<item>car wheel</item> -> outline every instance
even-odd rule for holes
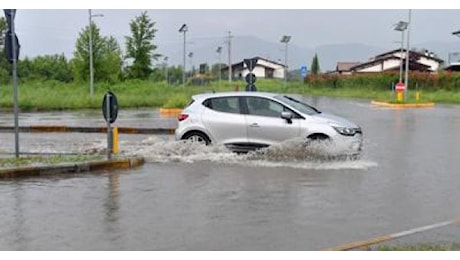
[[[211,142],[208,136],[205,134],[201,132],[190,132],[186,134],[185,134],[182,139],[185,140],[198,143],[202,143],[206,145],[209,145]]]

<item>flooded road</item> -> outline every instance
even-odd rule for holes
[[[12,180],[0,180],[0,250],[318,250],[342,244],[388,234],[459,217],[460,177],[460,107],[446,105],[428,109],[393,110],[372,106],[366,101],[307,98],[306,101],[322,110],[346,117],[359,124],[363,128],[365,141],[363,155],[359,160],[323,161],[298,156],[295,144],[285,143],[264,154],[236,155],[221,147],[205,147],[175,142],[172,136],[120,135],[120,149],[123,154],[144,156],[147,162],[143,167],[131,170]],[[43,134],[25,133],[21,135],[23,151],[72,152],[98,151],[105,146],[105,134],[73,133]],[[175,124],[174,119],[161,118],[154,112],[143,118],[136,116],[143,111],[127,111],[125,119],[120,113],[117,123],[140,128],[154,122],[168,126]],[[0,151],[11,151],[14,146],[12,133],[0,133]],[[105,124],[100,117],[81,119],[79,124]],[[63,124],[71,124],[75,119],[59,120],[60,116],[56,115],[57,120]],[[10,119],[0,117],[0,124],[11,125]],[[40,121],[38,115],[30,115],[30,122]]]

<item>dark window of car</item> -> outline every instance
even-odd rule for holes
[[[240,112],[239,98],[237,97],[218,97],[220,98],[215,98],[207,99],[204,103],[203,101],[203,105],[215,111],[229,113],[235,113],[239,114]]]
[[[285,109],[284,106],[272,100],[264,98],[258,97],[246,97],[246,100],[248,109],[248,113],[249,115],[253,115],[271,117],[280,117],[282,112],[286,110]]]

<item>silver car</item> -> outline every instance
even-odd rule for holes
[[[224,92],[200,94],[192,96],[192,101],[187,105],[178,118],[178,127],[175,132],[176,140],[188,140],[200,142],[207,144],[222,144],[237,152],[245,152],[265,147],[291,139],[303,138],[308,144],[310,140],[327,141],[338,145],[344,154],[359,154],[362,146],[362,131],[359,126],[343,118],[321,112],[315,108],[291,96],[274,93],[252,92]]]

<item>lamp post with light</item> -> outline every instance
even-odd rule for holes
[[[400,60],[400,67],[399,82],[402,82],[403,63],[403,51],[404,37],[404,33],[408,26],[408,23],[403,21],[399,21],[395,26],[394,30],[402,32],[401,33],[401,41]]]
[[[92,31],[92,18],[95,17],[103,17],[103,15],[101,14],[92,14],[92,10],[90,8],[89,11],[89,56],[90,76],[90,96],[92,97],[94,93],[94,78],[93,59],[93,50]]]
[[[217,52],[219,57],[218,59],[219,65],[218,63],[219,69],[219,88],[221,84],[221,59],[222,47],[220,46],[216,49],[216,53]]]
[[[184,24],[180,27],[179,32],[183,33],[183,63],[182,80],[183,86],[185,86],[185,82],[186,60],[186,33],[188,30],[188,26],[185,24]]]
[[[286,88],[287,82],[288,64],[287,65],[288,51],[288,44],[292,36],[284,35],[281,40],[281,43],[285,43],[285,59],[284,64],[285,62],[284,79],[284,85]]]

